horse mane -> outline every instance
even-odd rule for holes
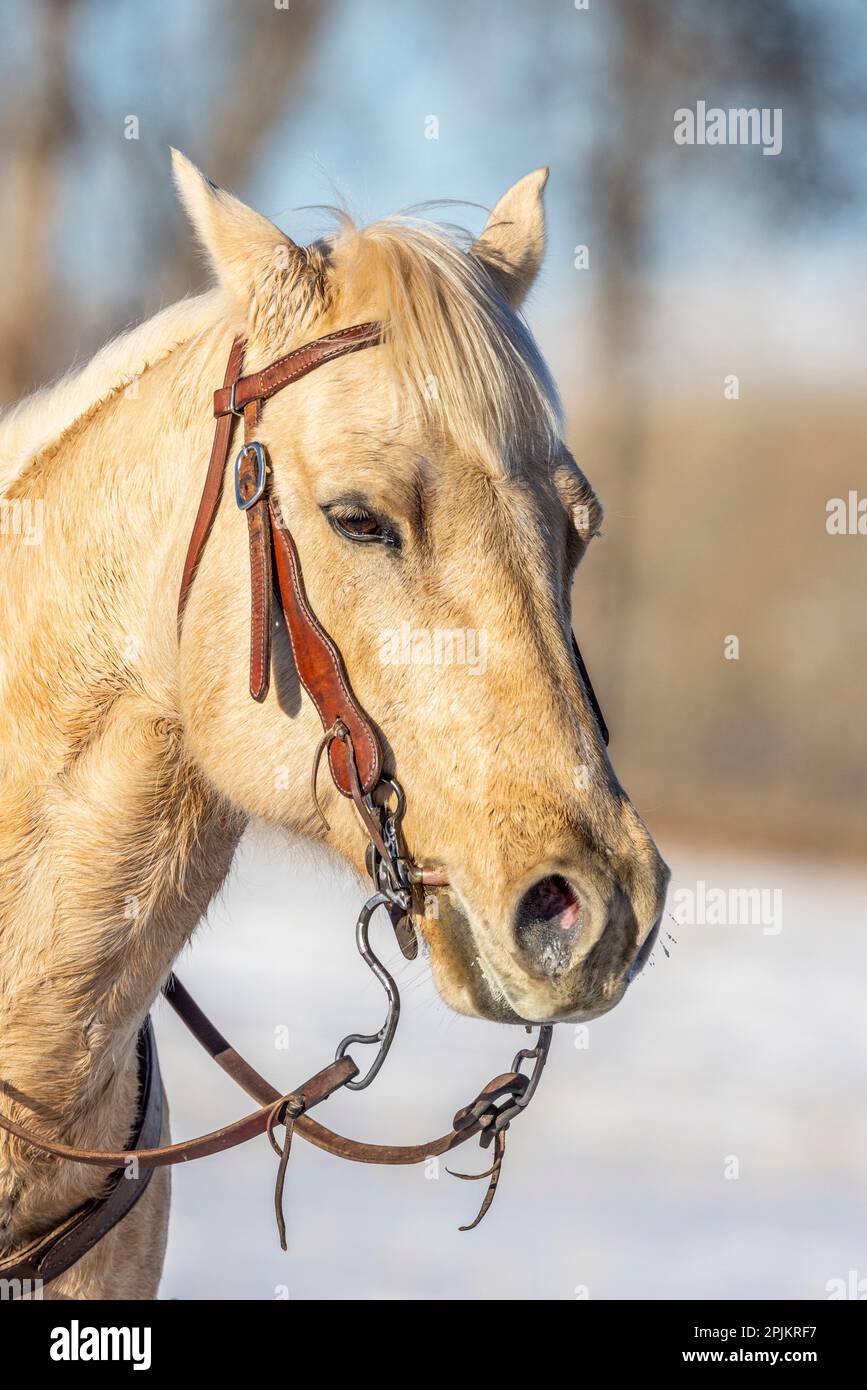
[[[354,300],[376,303],[389,327],[390,360],[395,387],[414,412],[485,456],[494,445],[507,462],[515,441],[549,453],[560,434],[560,407],[555,387],[526,324],[505,304],[483,262],[471,253],[467,233],[404,213],[359,229],[342,210],[328,209],[340,222],[335,236],[309,249],[310,260],[323,249],[345,277],[335,291],[348,310]],[[185,343],[214,326],[227,307],[225,290],[216,289],[171,305],[108,342],[85,364],[0,413],[0,495],[9,490],[32,460],[60,440],[101,405]]]
[[[402,399],[429,422],[438,422],[450,436],[486,455],[495,447],[508,466],[516,443],[549,451],[556,446],[562,426],[561,409],[555,385],[526,324],[505,302],[485,264],[472,253],[469,236],[459,228],[428,222],[408,212],[359,229],[340,211],[335,210],[342,224],[333,244],[333,253],[345,276],[343,292],[348,299],[381,304],[381,318],[388,324],[393,374]]]
[[[4,410],[0,418],[0,496],[13,485],[33,458],[66,435],[77,423],[180,346],[215,324],[226,301],[221,291],[213,291],[170,305],[144,322],[124,332],[105,344],[88,363]]]

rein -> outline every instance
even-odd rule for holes
[[[287,1249],[281,1196],[293,1134],[340,1158],[369,1164],[411,1165],[448,1152],[478,1135],[483,1150],[493,1146],[493,1162],[486,1172],[455,1177],[490,1180],[479,1214],[462,1231],[475,1228],[489,1209],[498,1184],[508,1128],[532,1100],[547,1059],[554,1026],[541,1024],[535,1043],[518,1051],[510,1070],[492,1079],[471,1102],[458,1110],[447,1133],[421,1144],[399,1146],[362,1143],[329,1130],[308,1113],[340,1089],[363,1090],[377,1077],[393,1040],[401,1012],[395,981],[369,945],[370,922],[380,907],[388,913],[404,957],[414,958],[418,948],[410,917],[421,888],[448,885],[441,870],[415,864],[406,851],[401,828],[406,800],[399,782],[383,772],[382,744],[377,729],[355,697],[340,652],[308,603],[296,545],[269,487],[270,470],[266,448],[256,439],[263,404],[276,393],[327,362],[383,342],[383,325],[364,322],[314,340],[256,372],[242,376],[243,342],[233,341],[222,388],[214,394],[215,434],[204,486],[183,569],[178,606],[178,637],[189,594],[221,500],[235,421],[243,419],[244,438],[234,462],[234,500],[247,519],[251,583],[249,687],[252,698],[262,703],[269,692],[273,600],[282,612],[299,678],[320,717],[324,731],[314,761],[311,791],[317,811],[316,774],[324,751],[335,788],[353,803],[368,839],[366,862],[374,890],[357,919],[356,940],[360,954],[382,986],[388,1001],[386,1020],[375,1034],[350,1033],[338,1044],[333,1062],[287,1093],[264,1079],[228,1042],[172,974],[162,992],[198,1042],[260,1108],[214,1132],[170,1145],[158,1146],[162,1122],[160,1074],[150,1019],[145,1020],[138,1042],[139,1108],[127,1149],[117,1151],[84,1150],[52,1141],[0,1115],[0,1128],[33,1147],[61,1159],[112,1170],[107,1193],[87,1204],[25,1249],[0,1261],[0,1277],[50,1281],[72,1266],[127,1214],[144,1193],[154,1169],[219,1153],[265,1133],[280,1158],[274,1204],[282,1249]],[[576,663],[606,744],[607,730],[574,636]],[[363,1074],[348,1050],[359,1045],[377,1048],[372,1061]],[[282,1146],[274,1131],[285,1128]]]

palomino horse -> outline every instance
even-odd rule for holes
[[[174,607],[213,428],[212,403],[233,339],[243,339],[247,373],[307,341],[360,322],[386,325],[381,343],[328,364],[267,402],[258,433],[271,459],[270,493],[291,523],[312,608],[342,654],[357,697],[386,736],[386,771],[399,768],[408,806],[403,832],[415,860],[442,868],[441,911],[415,920],[442,997],[458,1011],[508,1023],[590,1019],[615,1005],[652,946],[669,873],[613,773],[569,639],[572,574],[601,523],[598,499],[563,443],[556,391],[518,311],[543,258],[545,170],[526,176],[505,195],[473,245],[415,219],[392,219],[360,231],[344,220],[332,237],[303,248],[175,155],[175,175],[184,205],[217,274],[213,292],[170,308],[108,346],[80,371],[10,410],[0,426],[3,591],[0,942],[0,1102],[9,1118],[69,1145],[114,1150],[127,1145],[137,1112],[136,1038],[157,992],[224,879],[247,821],[258,816],[296,836],[325,841],[360,871],[365,847],[351,803],[320,782],[327,829],[311,798],[310,767],[321,732],[313,706],[302,694],[288,644],[275,633],[271,693],[256,705],[248,697],[249,568],[247,530],[225,496],[214,521],[178,635]],[[167,1229],[170,1185],[162,1168],[126,1219],[45,1291],[52,1296],[146,1298],[157,1294]],[[0,1257],[22,1248],[102,1190],[105,1173],[44,1154],[0,1132]],[[462,636],[475,661],[436,660],[440,635]]]

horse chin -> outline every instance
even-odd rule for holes
[[[625,996],[634,971],[595,980],[591,989],[582,991],[574,979],[557,984],[522,975],[504,981],[486,959],[476,939],[470,919],[449,894],[448,901],[439,902],[436,917],[414,918],[415,930],[428,949],[434,984],[443,1001],[457,1013],[504,1024],[585,1023],[600,1017],[617,1006]]]
[[[490,1021],[510,1024],[523,1023],[527,1021],[514,1010],[507,996],[487,967],[475,941],[470,920],[450,894],[440,892],[437,896],[435,917],[427,916],[413,919],[417,934],[428,948],[434,984],[443,1001],[457,1013]]]
[[[528,1021],[515,1011],[504,994],[496,985],[484,980],[468,979],[441,963],[432,962],[432,975],[438,992],[445,1003],[457,1013],[491,1022],[509,1024],[522,1024]]]

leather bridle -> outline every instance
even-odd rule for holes
[[[326,363],[383,342],[384,325],[363,322],[307,343],[258,371],[242,376],[244,348],[240,338],[233,342],[222,388],[214,393],[215,434],[203,491],[184,564],[178,607],[179,638],[188,597],[221,500],[235,421],[242,417],[245,437],[234,462],[234,500],[247,519],[251,582],[250,693],[258,703],[268,696],[274,598],[284,621],[299,679],[319,714],[324,732],[313,764],[313,799],[320,756],[326,749],[332,781],[340,794],[352,801],[368,839],[366,862],[375,889],[359,915],[356,931],[358,950],[385,990],[389,1007],[384,1025],[374,1034],[351,1033],[339,1043],[333,1062],[288,1092],[269,1083],[231,1046],[173,975],[162,992],[196,1039],[231,1078],[258,1103],[258,1109],[211,1134],[159,1147],[162,1118],[159,1067],[149,1018],[139,1034],[139,1093],[137,1119],[127,1148],[119,1151],[84,1150],[52,1141],[0,1115],[0,1128],[35,1148],[64,1160],[112,1169],[106,1194],[81,1208],[26,1248],[0,1261],[0,1278],[49,1281],[68,1269],[122,1219],[143,1194],[154,1170],[226,1150],[265,1132],[280,1158],[274,1205],[282,1247],[286,1245],[281,1193],[293,1134],[338,1157],[364,1163],[403,1165],[442,1155],[477,1135],[483,1148],[493,1147],[493,1162],[485,1173],[455,1176],[490,1180],[477,1218],[462,1230],[475,1228],[490,1206],[498,1183],[508,1127],[526,1108],[538,1085],[551,1042],[552,1024],[540,1025],[535,1045],[519,1050],[509,1071],[492,1079],[469,1104],[456,1111],[450,1131],[423,1144],[395,1146],[359,1142],[326,1129],[309,1112],[339,1089],[362,1090],[372,1082],[385,1060],[398,1023],[401,1002],[395,981],[370,947],[369,925],[378,908],[388,911],[403,955],[413,959],[418,949],[410,918],[420,890],[448,883],[442,871],[413,864],[401,834],[405,795],[395,778],[384,773],[381,741],[376,727],[355,697],[339,649],[319,622],[308,601],[295,543],[271,489],[267,450],[256,438],[263,404],[276,393]],[[609,734],[573,634],[576,663],[605,743]],[[375,1058],[363,1075],[348,1050],[358,1045],[376,1046]],[[285,1132],[282,1146],[274,1133],[282,1125]]]

